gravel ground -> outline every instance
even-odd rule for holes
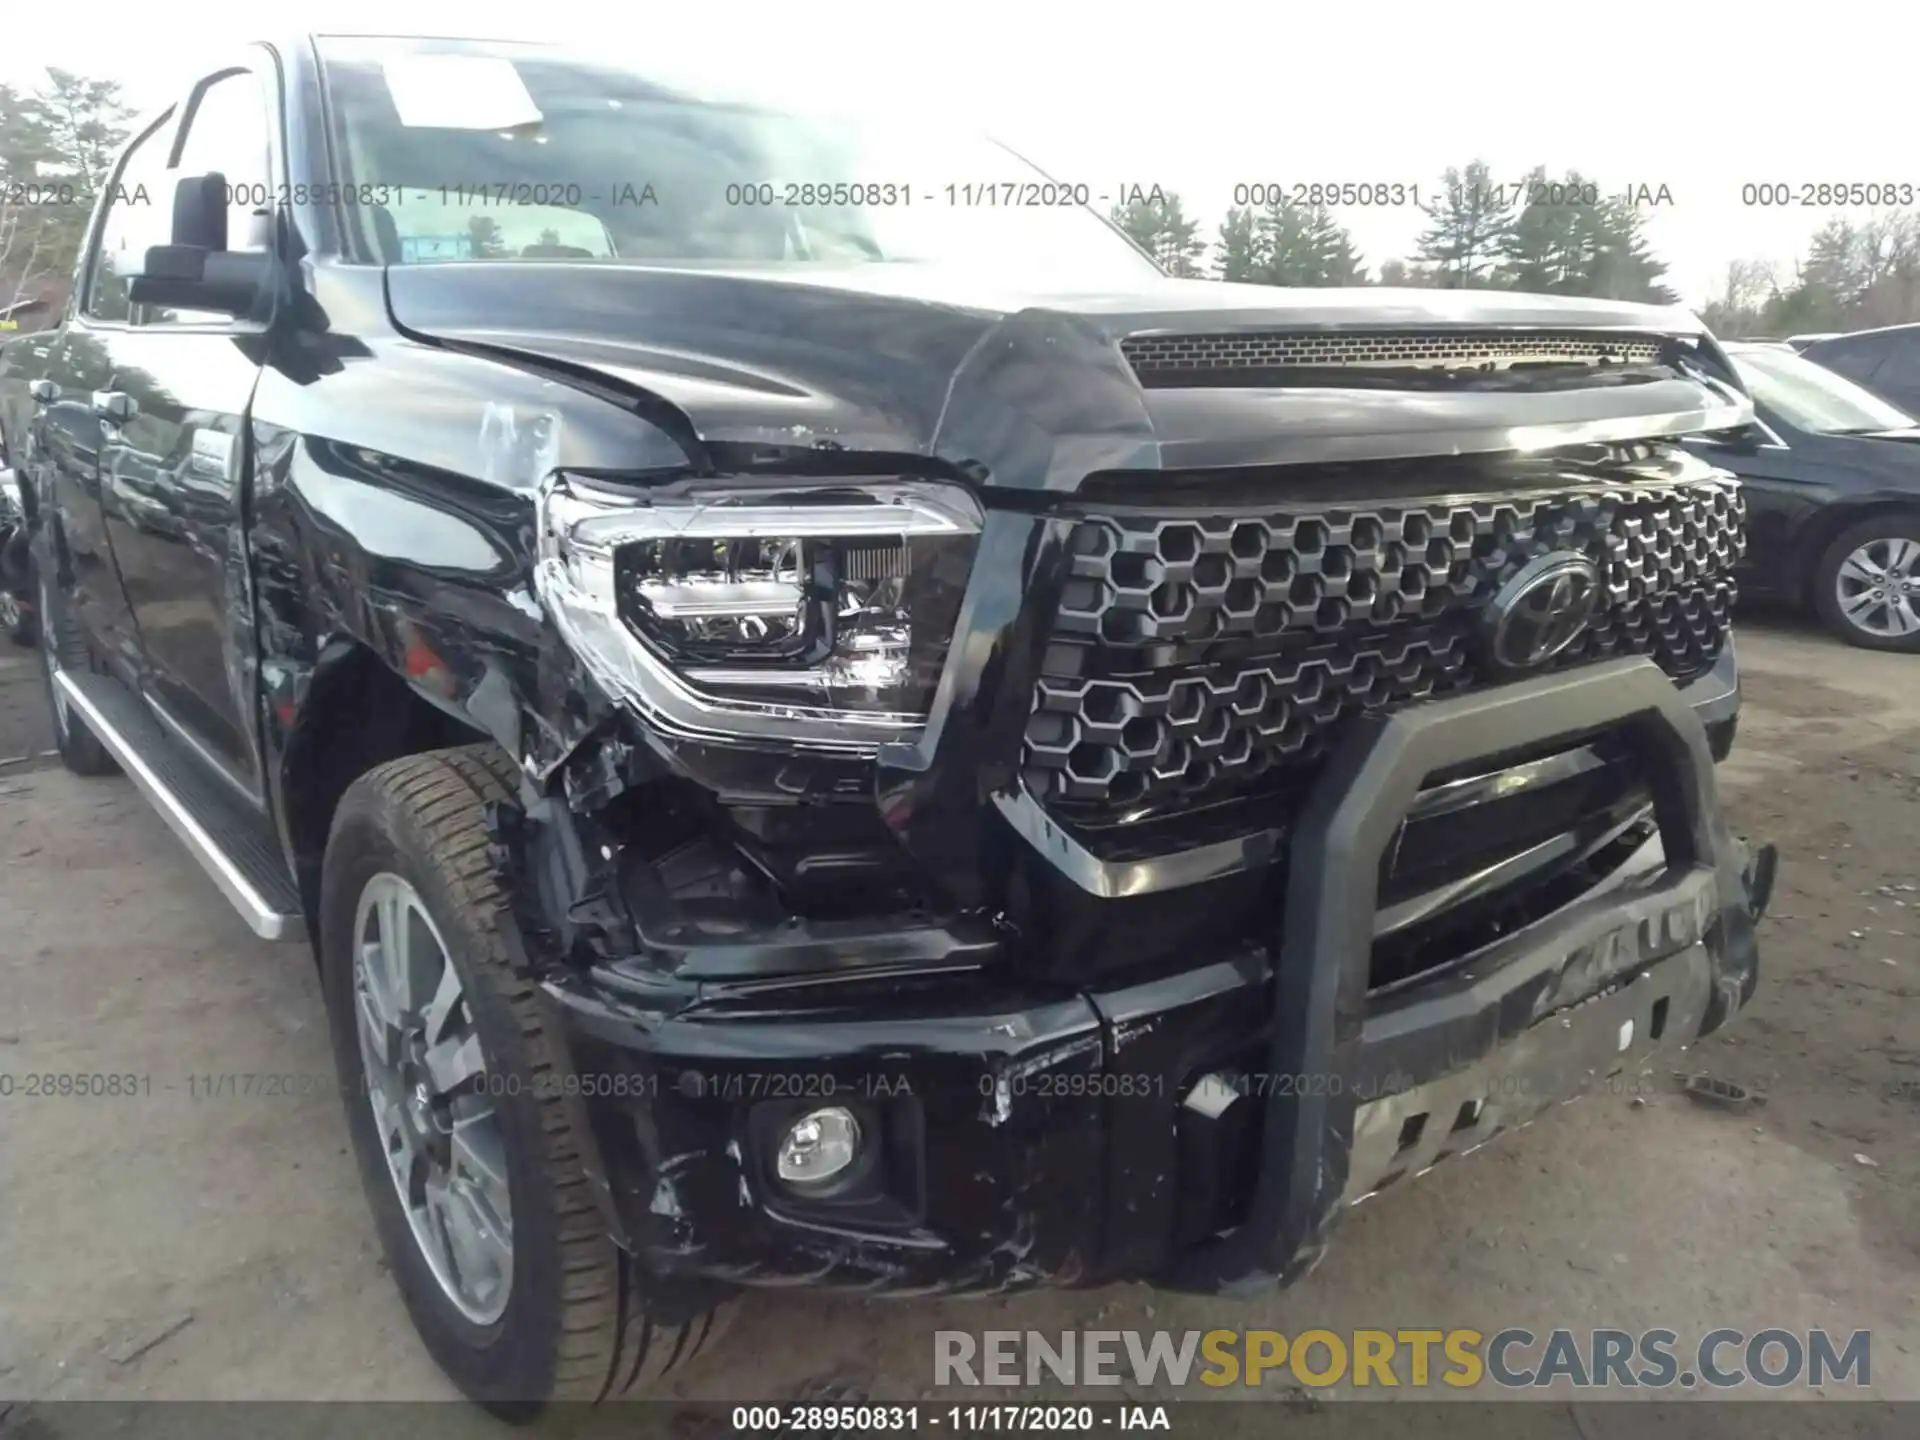
[[[1243,1304],[1155,1294],[1141,1286],[971,1302],[878,1302],[779,1292],[752,1298],[725,1348],[682,1381],[683,1396],[735,1400],[795,1397],[832,1384],[888,1400],[930,1393],[933,1329],[1270,1326],[1670,1327],[1689,1339],[1715,1327],[1872,1329],[1874,1392],[1920,1400],[1920,1006],[1920,661],[1847,650],[1810,631],[1777,623],[1742,629],[1748,700],[1737,750],[1722,775],[1741,832],[1778,841],[1784,854],[1759,999],[1731,1034],[1702,1046],[1701,1067],[1765,1090],[1766,1104],[1737,1115],[1693,1105],[1664,1074],[1646,1101],[1594,1096],[1356,1212],[1322,1269],[1291,1291]],[[400,1398],[451,1394],[411,1331],[381,1262],[348,1152],[312,967],[304,950],[255,941],[125,780],[81,781],[48,760],[44,708],[31,656],[0,651],[0,1069],[148,1075],[148,1095],[0,1102],[0,1397],[55,1398]],[[206,1075],[291,1076],[278,1093],[199,1093]]]

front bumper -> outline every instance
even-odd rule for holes
[[[1719,1027],[1750,998],[1758,972],[1752,924],[1765,903],[1772,853],[1753,856],[1725,830],[1704,719],[1649,660],[1625,660],[1410,707],[1356,724],[1319,778],[1289,849],[1284,932],[1181,972],[1121,989],[1072,988],[986,966],[819,976],[685,1001],[621,966],[550,980],[600,1151],[594,1166],[612,1233],[661,1273],[741,1284],[816,1284],[891,1293],[970,1292],[1148,1277],[1175,1288],[1240,1294],[1292,1279],[1316,1261],[1346,1207],[1605,1078]],[[1403,992],[1368,994],[1379,868],[1426,776],[1462,763],[1586,737],[1614,729],[1641,752],[1658,830],[1597,889]],[[785,1119],[825,1103],[852,1107],[879,1148],[877,1190],[856,1201],[794,1197],[773,1178],[769,1156]]]

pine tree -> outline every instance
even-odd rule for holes
[[[1580,293],[1590,259],[1578,199],[1590,192],[1577,172],[1569,172],[1562,182],[1549,182],[1545,167],[1536,167],[1527,177],[1523,193],[1525,202],[1496,246],[1499,262],[1494,276],[1501,286],[1536,293]]]
[[[1198,222],[1186,218],[1178,193],[1155,191],[1152,196],[1114,207],[1110,218],[1171,276],[1199,277],[1206,245],[1198,230]]]
[[[1486,285],[1512,220],[1510,197],[1494,181],[1488,163],[1475,159],[1463,169],[1450,167],[1444,172],[1442,194],[1435,203],[1422,207],[1430,222],[1418,241],[1418,257],[1433,268],[1438,284],[1445,288],[1466,288]]]
[[[1325,286],[1348,286],[1365,283],[1366,272],[1349,232],[1334,217],[1325,205],[1315,208],[1309,219],[1308,235],[1319,264],[1319,276],[1313,283]]]
[[[1326,206],[1310,207],[1283,203],[1269,205],[1253,219],[1256,261],[1252,278],[1268,284],[1315,287],[1359,284],[1364,280],[1364,269],[1350,235]]]
[[[1258,264],[1257,277],[1262,283],[1289,286],[1313,285],[1318,271],[1314,242],[1309,235],[1309,213],[1305,207],[1279,202],[1265,207],[1256,220]]]
[[[1644,237],[1644,216],[1629,198],[1613,197],[1577,211],[1591,246],[1589,266],[1581,294],[1660,304],[1674,304],[1678,298],[1661,281],[1666,265],[1654,255]]]
[[[1218,276],[1222,281],[1241,282],[1256,279],[1260,261],[1259,241],[1254,212],[1249,208],[1234,208],[1229,210],[1220,227],[1215,247],[1215,268]]]

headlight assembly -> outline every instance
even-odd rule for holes
[[[638,496],[574,476],[557,476],[540,500],[538,589],[565,638],[600,681],[655,722],[679,734],[863,750],[915,737],[924,723],[958,615],[982,519],[971,494],[958,486],[918,481],[798,481],[756,485],[719,483]]]

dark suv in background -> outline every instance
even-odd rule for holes
[[[1803,346],[1801,354],[1874,391],[1910,414],[1920,414],[1920,323],[1911,323],[1818,338]]]

